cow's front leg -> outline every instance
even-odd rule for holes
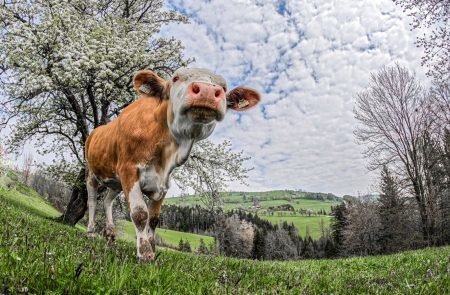
[[[135,228],[137,240],[137,255],[139,260],[145,263],[153,261],[155,256],[153,247],[152,246],[154,237],[151,233],[149,222],[149,212],[146,204],[144,200],[139,181],[139,177],[137,169],[132,167],[129,169],[122,169],[120,177],[122,181],[122,186],[129,205],[131,218]]]
[[[159,223],[160,212],[166,192],[162,192],[164,193],[156,193],[152,196],[150,197],[149,210],[149,216],[150,216],[149,220],[150,230],[151,230],[154,237],[155,237],[156,233],[156,228]],[[156,251],[155,239],[153,239],[152,248]]]

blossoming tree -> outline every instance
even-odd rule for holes
[[[158,36],[161,26],[172,22],[185,23],[188,19],[174,11],[165,10],[162,0],[7,0],[0,3],[0,127],[10,126],[11,132],[7,142],[10,150],[16,150],[29,141],[33,142],[40,153],[46,154],[51,153],[55,156],[55,164],[48,169],[73,184],[72,196],[65,213],[61,218],[64,223],[75,224],[85,215],[87,195],[84,182],[85,171],[83,151],[86,138],[94,128],[109,121],[136,98],[130,80],[135,71],[145,68],[151,69],[162,76],[168,76],[176,69],[192,61],[183,57],[181,44],[178,40]],[[200,173],[205,180],[205,166],[193,173]],[[245,158],[237,156],[238,168]],[[210,143],[202,143],[207,148],[214,148]],[[208,163],[223,165],[223,160]],[[230,174],[231,179],[242,180],[242,175],[237,178]],[[212,187],[222,187],[216,182]],[[185,180],[180,183],[190,185]]]

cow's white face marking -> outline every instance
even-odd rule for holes
[[[190,92],[189,88],[194,83],[207,87],[215,87],[226,92],[226,82],[224,78],[206,69],[185,68],[181,68],[174,73],[170,82],[170,100],[172,104],[173,120],[169,125],[171,132],[177,140],[182,139],[188,139],[201,140],[207,138],[213,131],[217,122],[223,120],[227,107],[226,98],[220,99],[216,99],[212,96],[210,105],[214,105],[214,109],[203,108],[199,111],[205,111],[207,117],[212,119],[206,119],[202,122],[197,122],[192,120],[191,111],[193,112],[192,101],[189,96]]]

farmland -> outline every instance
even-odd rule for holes
[[[327,227],[332,219],[328,216],[311,214],[311,215],[297,213],[301,210],[311,210],[315,212],[322,210],[330,214],[331,207],[339,204],[340,202],[335,200],[328,201],[305,199],[306,194],[313,194],[303,192],[289,191],[279,190],[281,191],[257,192],[238,192],[224,193],[224,210],[229,211],[235,209],[242,209],[252,212],[257,213],[261,218],[269,220],[272,224],[277,224],[285,221],[289,223],[293,223],[297,228],[301,236],[305,236],[307,226],[309,229],[309,233],[312,238],[319,238],[321,235],[321,222]],[[195,196],[189,196],[185,197],[174,197],[165,199],[165,204],[181,206],[192,206],[197,205],[204,206],[200,198]],[[268,214],[269,208],[284,205],[289,204],[298,212],[284,211],[276,211]],[[251,208],[256,203],[251,200],[256,196],[258,199],[259,208]],[[317,193],[318,198],[327,198],[328,194]]]

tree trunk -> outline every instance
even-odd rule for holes
[[[433,223],[433,217],[427,208],[427,205],[425,201],[423,195],[424,193],[423,186],[417,181],[413,183],[415,195],[418,205],[420,215],[421,219],[421,225],[424,242],[430,247],[433,243],[433,236],[434,230]]]
[[[71,198],[63,215],[58,218],[59,221],[66,224],[75,225],[79,220],[83,218],[85,213],[87,209],[87,204],[88,196],[86,187],[85,182],[85,176],[86,170],[84,166],[80,171],[77,177],[76,185],[73,186]]]

